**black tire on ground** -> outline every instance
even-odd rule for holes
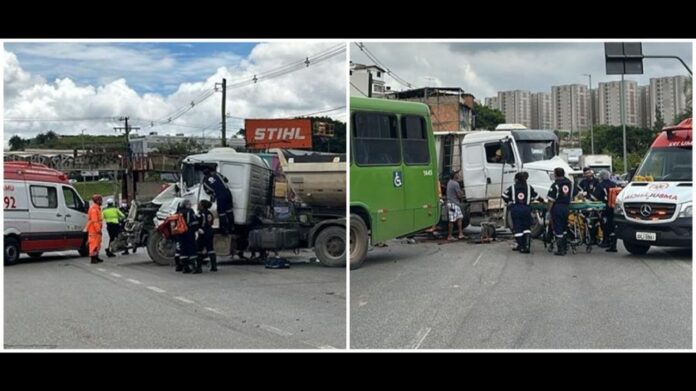
[[[337,226],[329,226],[322,230],[317,237],[314,245],[314,249],[318,259],[322,265],[330,267],[345,267],[346,263],[346,254],[345,250],[346,232],[345,228]]]
[[[643,255],[647,253],[650,248],[650,245],[643,245],[631,242],[627,242],[625,241],[623,242],[624,246],[628,252],[634,255]]]
[[[536,239],[542,234],[544,227],[539,220],[538,212],[534,211],[532,213],[532,219],[533,223],[531,227],[531,237]],[[511,211],[508,209],[506,213],[506,223],[508,228],[512,231],[513,228],[512,225]]]
[[[350,268],[352,271],[361,267],[367,254],[369,238],[367,227],[363,219],[359,216],[354,214],[350,216]]]
[[[19,242],[16,238],[10,237],[4,237],[4,265],[12,265],[16,264],[19,260],[20,255],[20,251],[21,251]]]
[[[30,258],[35,259],[39,259],[43,253],[44,252],[29,252],[31,253],[27,253]]]
[[[148,256],[157,264],[161,266],[168,266],[174,264],[175,245],[174,241],[165,238],[159,231],[155,230],[148,238],[147,247]]]

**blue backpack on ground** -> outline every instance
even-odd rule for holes
[[[278,257],[273,257],[275,258],[267,258],[265,262],[265,268],[274,269],[281,269],[290,268],[290,263],[287,259]]]

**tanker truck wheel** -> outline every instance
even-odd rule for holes
[[[315,252],[321,264],[330,267],[345,267],[346,261],[345,243],[346,235],[345,227],[331,226],[322,230],[318,235],[315,242]]]
[[[155,230],[148,236],[147,247],[147,251],[150,258],[157,264],[161,266],[168,266],[174,264],[175,246],[174,241],[166,239],[159,231]]]
[[[367,254],[369,240],[367,226],[361,217],[357,215],[350,215],[350,269],[353,270],[361,267]]]

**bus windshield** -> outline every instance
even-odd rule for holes
[[[517,140],[517,145],[522,162],[523,163],[528,163],[532,162],[552,159],[556,155],[554,141],[550,140]]]
[[[650,150],[634,176],[638,177],[648,177],[655,181],[692,181],[692,149],[681,147],[668,147],[666,148],[654,148]]]

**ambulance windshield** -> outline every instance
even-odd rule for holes
[[[692,151],[691,147],[667,147],[665,148],[654,148],[650,150],[634,176],[634,179],[653,181],[692,181]]]

